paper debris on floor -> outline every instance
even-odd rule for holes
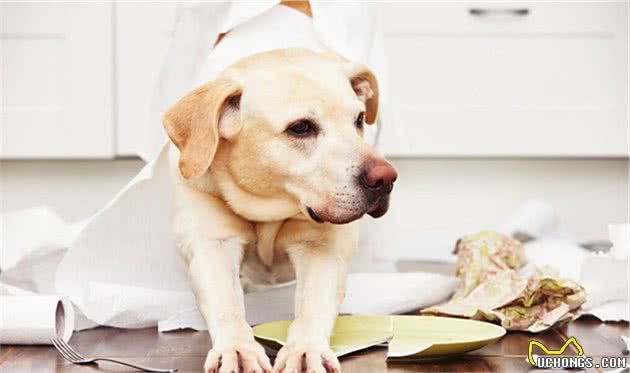
[[[590,253],[585,260],[585,264],[581,268],[580,278],[588,294],[588,301],[586,305],[587,313],[592,315],[603,321],[630,321],[629,288],[629,271],[628,254],[630,250],[629,240],[630,234],[630,224],[609,224],[609,239],[612,245],[608,253]]]
[[[452,276],[420,272],[410,273],[350,273],[347,278],[346,295],[340,307],[340,314],[367,315],[372,314],[391,314],[408,312],[442,302],[449,298],[459,283],[457,279]],[[263,290],[245,294],[245,300],[246,317],[249,324],[254,325],[275,320],[294,319],[294,304],[295,282]],[[181,311],[174,314],[167,320],[158,322],[159,331],[167,331],[187,327],[205,331],[206,326],[201,316],[197,310],[194,298],[190,297],[186,302],[180,302]]]
[[[457,265],[457,276],[463,281],[454,296],[446,303],[422,310],[422,313],[480,319],[499,323],[508,330],[519,330],[533,332],[540,332],[578,317],[586,300],[586,293],[581,285],[571,280],[559,277],[551,267],[525,266],[525,258],[522,244],[518,241],[496,232],[484,231],[463,238],[456,243]]]

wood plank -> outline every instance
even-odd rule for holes
[[[623,353],[625,346],[620,335],[630,336],[630,329],[627,322],[611,322],[603,323],[596,318],[591,316],[584,316],[576,322],[571,323],[559,329],[559,332],[563,335],[565,340],[571,336],[575,337],[582,347],[586,355],[595,357],[608,356],[625,356]]]
[[[551,348],[561,346],[569,336],[576,336],[588,356],[622,356],[623,345],[619,335],[629,335],[628,323],[602,323],[591,317],[584,317],[559,329],[537,334],[518,332],[509,333],[497,343],[465,355],[452,358],[410,362],[410,363],[386,362],[386,348],[374,348],[341,358],[342,371],[371,373],[384,372],[497,372],[503,371],[514,372],[528,371],[530,368],[526,360],[528,343],[533,337]],[[159,334],[155,328],[129,330],[101,327],[94,329],[75,333],[70,343],[85,355],[125,358],[131,362],[158,367],[177,367],[180,372],[200,372],[207,352],[211,345],[208,333],[187,330]],[[0,370],[4,372],[54,372],[125,371],[108,363],[100,368],[73,366],[62,359],[51,346],[3,346],[0,352]],[[574,354],[574,350],[566,352]]]

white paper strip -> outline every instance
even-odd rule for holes
[[[74,308],[68,299],[55,296],[0,296],[0,344],[51,344],[50,339],[59,337],[67,342],[72,335],[74,326]]]

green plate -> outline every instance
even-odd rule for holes
[[[339,316],[336,321],[331,340],[331,347],[337,356],[341,356],[370,347],[387,343],[388,347],[387,358],[391,360],[437,358],[460,354],[472,351],[494,342],[500,338],[506,333],[505,329],[497,325],[485,322],[463,319],[429,316]],[[288,329],[292,321],[277,321],[254,326],[254,334],[257,340],[270,348],[277,350],[286,342]]]

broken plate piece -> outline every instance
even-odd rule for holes
[[[393,338],[393,322],[389,316],[339,316],[336,321],[332,336],[330,341],[332,349],[337,356],[341,356],[374,346],[384,344]],[[264,345],[274,350],[278,350],[286,343],[288,331],[291,321],[286,320],[284,321],[277,321],[260,324],[253,328],[255,338]]]
[[[490,323],[472,320],[430,316],[402,315],[404,316],[339,316],[336,321],[331,340],[331,348],[338,357],[374,346],[388,344],[387,360],[397,360],[434,358],[460,354],[478,349],[494,342],[503,336],[506,332],[504,328]],[[278,351],[286,341],[290,321],[277,321],[261,324],[253,328],[256,339],[265,346]]]

